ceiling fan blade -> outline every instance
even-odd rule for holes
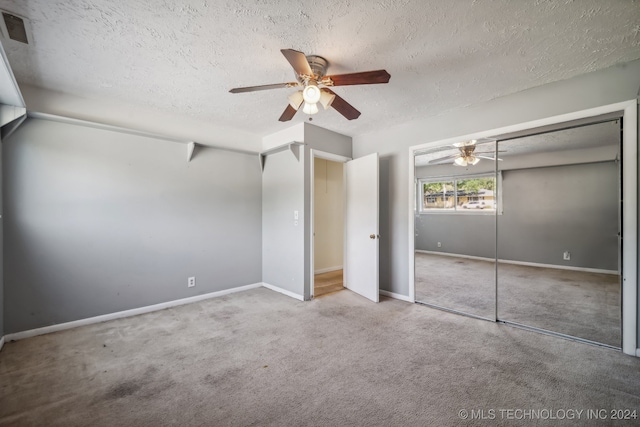
[[[307,59],[305,53],[301,52],[291,49],[281,49],[282,54],[283,54],[298,75],[303,75],[312,76],[313,73]]]
[[[495,154],[495,151],[492,150],[492,151],[479,152],[475,151],[472,153],[476,155],[481,154]],[[499,153],[503,153],[507,151],[505,151],[501,150],[497,152]]]
[[[323,90],[330,93],[336,96],[330,106],[335,109],[346,118],[349,120],[357,119],[361,114],[360,112],[342,98],[336,94],[331,90],[327,88],[323,88]]]
[[[298,86],[300,85],[296,82],[290,82],[288,83],[282,83],[265,85],[246,87],[234,88],[229,91],[231,93],[238,93],[251,92],[265,90],[281,88],[286,88]]]
[[[325,79],[329,79],[333,82],[333,86],[357,85],[364,84],[377,84],[388,83],[390,79],[390,74],[385,70],[377,70],[373,71],[327,76]]]
[[[280,115],[279,121],[284,122],[291,120],[294,116],[296,114],[297,110],[292,107],[291,105],[287,105],[286,109],[284,111],[281,116]]]
[[[443,157],[429,161],[428,164],[437,164],[448,161],[453,160],[462,156],[459,154],[453,154],[455,155],[451,155]]]
[[[481,155],[476,155],[476,157],[483,159],[491,160],[493,161],[497,160],[495,158]],[[497,158],[498,161],[503,161],[503,159]]]

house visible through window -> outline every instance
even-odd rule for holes
[[[495,175],[489,175],[475,176],[471,177],[423,179],[419,181],[421,198],[420,212],[476,212],[495,211],[499,203],[496,190],[497,188]]]

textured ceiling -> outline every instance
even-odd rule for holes
[[[359,119],[349,122],[332,109],[313,116],[313,123],[348,135],[361,134],[559,80],[640,58],[640,1],[630,0],[535,1],[531,0],[384,0],[380,1],[234,0],[0,0],[1,8],[30,18],[34,43],[28,46],[3,39],[3,43],[18,82],[90,98],[106,99],[189,116],[219,125],[266,136],[310,117],[299,112],[289,124],[277,121],[293,88],[242,94],[227,93],[233,87],[293,81],[293,71],[279,50],[285,47],[323,56],[330,61],[329,75],[385,68],[391,75],[390,84],[338,87],[334,90],[363,113]]]

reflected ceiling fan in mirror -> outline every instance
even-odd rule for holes
[[[482,158],[493,161],[497,160],[502,162],[502,159],[489,156],[493,154],[495,157],[495,151],[476,151],[476,149],[480,144],[494,143],[496,140],[472,140],[451,144],[459,150],[458,153],[428,161],[428,164],[452,164],[458,166],[472,166],[478,164]]]
[[[379,70],[327,76],[326,71],[329,64],[325,58],[314,55],[307,56],[303,53],[292,49],[281,49],[282,53],[294,69],[297,81],[293,82],[236,88],[231,89],[230,93],[242,93],[281,88],[301,87],[302,89],[288,96],[289,104],[279,118],[282,122],[291,120],[298,110],[302,107],[303,112],[310,115],[318,113],[318,102],[326,109],[332,107],[349,120],[357,119],[361,113],[329,88],[336,86],[389,83],[390,75],[386,70]]]

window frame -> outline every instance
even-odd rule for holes
[[[502,192],[502,170],[495,172],[488,172],[464,175],[451,175],[427,177],[417,179],[417,191],[418,197],[417,210],[419,214],[432,214],[441,215],[445,214],[462,215],[503,215]],[[496,178],[494,194],[494,198],[496,202],[496,210],[474,209],[458,209],[458,190],[457,192],[458,181],[473,179],[479,178]],[[454,186],[454,207],[450,209],[426,209],[424,206],[425,195],[424,190],[424,184],[435,182],[453,182]]]

